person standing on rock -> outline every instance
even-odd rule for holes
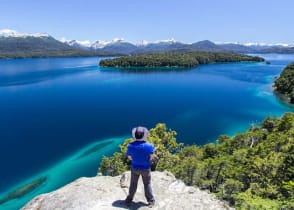
[[[130,205],[133,199],[137,189],[138,180],[141,174],[143,180],[145,196],[147,200],[149,207],[154,206],[155,200],[152,192],[151,183],[151,166],[150,162],[154,157],[154,146],[149,143],[145,141],[148,135],[148,129],[144,127],[137,127],[132,129],[132,135],[135,140],[128,145],[127,151],[127,155],[131,162],[131,178],[130,182],[129,193],[125,201],[127,205]]]

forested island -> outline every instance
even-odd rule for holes
[[[265,60],[260,57],[234,53],[224,52],[186,52],[174,51],[172,52],[164,52],[135,55],[124,56],[116,58],[108,59],[104,59],[100,61],[99,65],[103,67],[119,67],[123,68],[140,67],[180,67],[189,68],[194,67],[200,64],[205,64],[223,62],[246,62],[250,61],[255,62],[261,62]]]
[[[294,104],[294,62],[293,62],[287,66],[281,73],[279,78],[275,80],[274,85],[275,90],[279,93],[284,95],[288,100],[290,103]]]
[[[201,146],[194,145],[188,146],[176,142],[176,131],[167,128],[165,124],[157,124],[155,128],[151,129],[147,140],[157,148],[155,153],[160,158],[158,163],[157,170],[161,171],[166,170],[170,171],[178,178],[184,181],[187,185],[196,186],[204,190],[208,190],[216,195],[219,199],[225,200],[237,209],[294,209],[294,140],[293,136],[294,130],[294,113],[285,113],[280,119],[271,117],[267,117],[262,123],[261,126],[253,125],[244,133],[237,134],[233,137],[222,135],[217,139],[215,144],[212,143]],[[127,139],[123,144],[119,146],[120,152],[114,153],[112,157],[104,157],[100,165],[100,172],[105,175],[118,175],[130,169],[130,163],[126,156],[127,145],[134,139]]]

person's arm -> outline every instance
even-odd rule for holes
[[[154,152],[154,148],[153,145],[151,145],[150,150],[150,155],[149,156],[150,160],[153,160],[156,156]]]
[[[128,159],[131,160],[132,160],[132,150],[130,146],[131,145],[128,145],[126,154]]]
[[[155,158],[155,154],[150,154],[150,160],[153,160]]]

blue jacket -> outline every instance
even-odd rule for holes
[[[151,165],[150,164],[150,155],[153,154],[154,154],[154,146],[149,143],[145,141],[133,141],[128,145],[127,152],[127,156],[131,156],[132,157],[132,161],[131,165],[133,169],[150,169]]]

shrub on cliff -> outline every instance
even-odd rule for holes
[[[264,120],[261,126],[251,126],[249,130],[242,134],[238,134],[233,137],[222,135],[218,138],[216,144],[208,144],[201,146],[192,145],[190,146],[184,146],[176,142],[176,132],[166,128],[166,124],[157,124],[155,128],[151,129],[148,141],[154,144],[156,149],[156,153],[160,158],[158,165],[157,170],[168,170],[175,174],[176,177],[183,180],[188,185],[194,185],[216,194],[219,198],[227,201],[232,205],[240,209],[266,209],[270,208],[277,209],[289,209],[294,208],[294,132],[294,113],[285,113],[281,119],[269,117]],[[111,157],[104,157],[100,166],[100,170],[103,174],[114,175],[120,174],[122,171],[129,170],[129,166],[125,154],[128,143],[133,140],[128,138],[120,148],[120,152],[116,153]]]

